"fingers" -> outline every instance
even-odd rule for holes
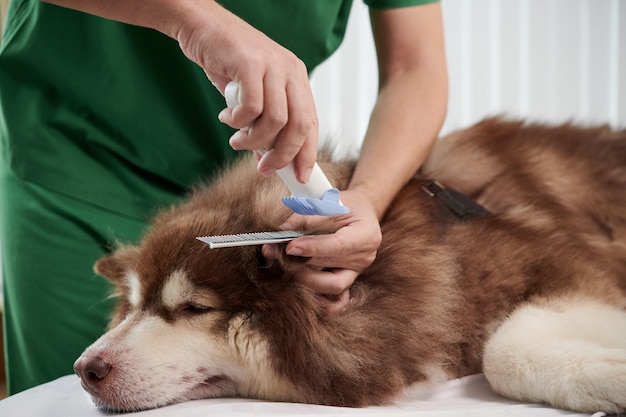
[[[304,70],[304,81],[295,80],[285,83],[271,75],[267,75],[260,90],[255,90],[251,87],[240,86],[240,104],[232,109],[226,109],[220,113],[219,120],[239,130],[230,139],[229,144],[236,150],[245,150],[266,149],[258,165],[259,172],[268,176],[293,161],[297,179],[302,182],[308,181],[317,156],[318,123],[314,100]]]
[[[286,254],[304,258],[304,260],[289,266],[296,266],[294,270],[296,279],[316,293],[323,306],[329,313],[341,311],[348,305],[350,288],[361,272],[373,263],[382,240],[380,225],[373,206],[365,194],[352,190],[342,191],[342,200],[353,209],[350,214],[331,218],[322,218],[318,216],[304,216],[292,214],[279,228],[285,230],[305,230],[309,232],[315,231],[322,234],[303,236],[288,243],[285,247],[273,245],[266,245],[261,249],[265,258],[275,258],[285,256],[278,252],[284,250]]]
[[[272,149],[259,162],[260,173],[269,174],[286,166],[293,161],[297,179],[304,182],[314,164],[317,152],[318,126],[317,115],[306,66],[296,55],[215,2],[202,2],[203,6],[197,9],[190,23],[180,28],[176,37],[184,54],[200,66],[214,86],[223,94],[227,83],[234,79],[239,85],[239,106],[225,109],[218,116],[219,120],[237,130],[230,140],[231,147],[238,150]],[[249,131],[240,131],[249,126]]]
[[[293,256],[298,256],[311,258],[310,264],[324,268],[341,268],[361,271],[371,264],[374,260],[381,240],[380,234],[373,234],[361,240],[353,240],[351,232],[341,228],[337,233],[327,235],[305,236],[294,240],[289,243],[286,248],[286,253]]]
[[[318,301],[326,313],[331,315],[339,313],[344,310],[349,305],[351,301],[350,294],[350,290],[347,290],[335,296],[325,295],[318,295],[317,297]]]
[[[357,271],[336,269],[332,270],[325,270],[315,267],[311,267],[307,265],[302,265],[299,270],[296,279],[315,293],[317,299],[323,310],[328,314],[336,314],[344,310],[350,303],[350,288],[358,276]],[[263,245],[262,250],[262,254],[267,258],[275,258],[279,256],[277,245]]]
[[[273,146],[267,147],[272,149],[267,152],[259,162],[259,172],[265,172],[282,168],[293,161],[296,176],[300,182],[308,182],[317,154],[317,144],[319,129],[315,105],[308,81],[305,86],[294,82],[286,88],[287,100],[287,110],[288,120],[275,135]]]
[[[297,280],[317,293],[331,295],[337,295],[348,289],[353,284],[359,273],[353,270],[338,268],[327,268],[316,265],[304,264],[299,269],[297,275]],[[265,258],[275,258],[279,256],[278,249],[276,245],[267,244],[262,246],[262,253]]]
[[[346,291],[351,287],[358,275],[358,273],[354,271],[346,269],[338,269],[324,270],[308,267],[303,267],[297,278],[299,282],[313,290],[315,293],[330,295],[338,295]]]
[[[244,71],[244,75],[237,81],[238,85],[237,105],[219,114],[219,119],[235,129],[245,129],[251,126],[259,117],[267,106],[265,100],[272,97],[272,93],[267,91],[263,81],[262,74],[256,74]],[[228,114],[229,118],[222,120],[223,114]],[[270,103],[271,106],[277,103]]]
[[[240,84],[239,93],[239,105],[233,108],[229,125],[239,129],[250,127],[249,131],[237,132],[231,137],[229,143],[236,150],[252,150],[272,147],[276,137],[288,122],[288,105],[283,83],[274,80],[272,74],[267,74],[265,80],[256,81],[250,86]]]

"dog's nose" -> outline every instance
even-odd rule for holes
[[[80,378],[84,386],[91,392],[98,391],[99,384],[108,374],[111,369],[111,365],[100,356],[86,357],[81,356],[74,364],[74,369],[76,373]]]

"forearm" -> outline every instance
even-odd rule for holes
[[[379,95],[370,120],[359,161],[349,188],[366,195],[380,219],[396,194],[415,172],[426,158],[437,136],[444,119],[447,105],[447,73],[440,3],[434,3],[425,6],[371,11],[372,27],[376,44],[379,66]]]
[[[416,171],[426,158],[438,134],[445,116],[447,101],[447,81],[445,69],[434,67],[426,67],[396,76],[383,85],[371,117],[358,164],[350,184],[349,188],[365,193],[374,204],[379,219],[397,193]]]
[[[202,15],[213,16],[227,12],[213,0],[98,0],[42,0],[42,1],[64,7],[125,23],[154,29],[178,40],[180,34],[184,29],[186,25],[191,25],[193,20]]]

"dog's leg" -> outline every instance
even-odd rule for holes
[[[488,341],[484,351],[483,370],[493,389],[497,392],[510,398],[533,402],[544,402],[556,407],[591,413],[601,411],[614,413],[626,411],[626,312],[597,301],[571,299],[548,302],[542,305],[528,304],[521,307],[508,318]]]

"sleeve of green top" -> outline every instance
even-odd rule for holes
[[[420,5],[431,3],[439,2],[439,0],[363,0],[365,4],[372,8],[384,9],[389,8],[395,8],[411,6]]]

